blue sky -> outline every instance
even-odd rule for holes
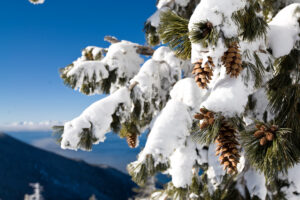
[[[128,1],[118,0],[111,1],[101,0],[46,0],[43,5],[34,5],[25,0],[16,0],[12,1],[4,0],[0,2],[0,66],[1,70],[0,77],[0,124],[4,124],[19,121],[32,121],[36,122],[50,120],[56,120],[60,121],[69,120],[77,116],[88,106],[103,96],[86,96],[65,86],[59,76],[58,69],[67,65],[81,55],[81,49],[89,45],[108,47],[107,43],[103,41],[104,35],[113,35],[118,38],[144,44],[143,23],[155,10],[155,0],[132,0]]]

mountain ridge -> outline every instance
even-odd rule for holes
[[[23,199],[24,195],[33,192],[28,183],[40,182],[44,189],[43,196],[47,199],[59,199],[63,200],[87,199],[93,194],[99,199],[103,200],[126,199],[133,195],[132,189],[136,185],[131,181],[129,176],[115,169],[105,166],[88,164],[81,160],[78,161],[60,156],[54,153],[37,148],[15,139],[3,133],[0,133],[0,199],[4,200],[8,199]]]

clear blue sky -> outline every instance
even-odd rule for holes
[[[0,0],[0,93],[0,124],[22,121],[69,120],[77,116],[88,106],[102,96],[86,96],[65,86],[59,76],[58,69],[67,65],[81,55],[81,49],[89,45],[108,47],[107,43],[103,41],[104,35],[113,35],[120,39],[128,40],[143,44],[145,41],[142,29],[145,21],[155,10],[155,0],[114,0],[110,1],[104,0],[46,0],[43,5],[34,5],[25,0]]]

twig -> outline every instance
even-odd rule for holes
[[[135,81],[129,86],[129,91],[132,91],[134,88],[138,83],[139,82]]]
[[[115,37],[113,36],[105,36],[104,39],[104,41],[106,41],[112,44],[114,44],[120,42],[122,42]]]
[[[136,48],[137,48],[136,52],[139,54],[147,56],[152,56],[154,52],[154,49],[150,48],[152,47],[147,46],[137,45]],[[106,41],[112,44],[114,44],[120,42],[122,42],[115,37],[113,36],[105,36],[104,39],[104,41]]]

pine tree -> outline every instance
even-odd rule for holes
[[[82,56],[65,68],[61,69],[61,77],[66,85],[87,95],[108,94],[108,96],[91,105],[78,117],[68,122],[62,127],[54,127],[60,134],[60,144],[63,149],[76,149],[90,150],[95,143],[104,142],[106,134],[112,131],[127,139],[131,147],[137,147],[139,136],[150,129],[145,148],[140,152],[137,161],[128,164],[128,171],[134,181],[141,186],[158,173],[167,173],[173,178],[162,190],[155,191],[149,198],[154,199],[272,199],[299,199],[300,183],[294,173],[299,173],[300,149],[300,37],[300,4],[290,0],[158,0],[157,11],[146,21],[144,29],[149,47],[126,41],[121,41],[111,36],[104,39],[112,44],[107,48],[87,47],[82,52]],[[155,50],[150,47],[162,44]],[[144,56],[150,57],[145,62]]]
[[[39,183],[30,183],[32,184],[28,184],[34,189],[34,193],[30,195],[26,194],[25,193],[24,200],[42,200],[44,199],[42,195],[41,194],[43,190],[43,189]]]

